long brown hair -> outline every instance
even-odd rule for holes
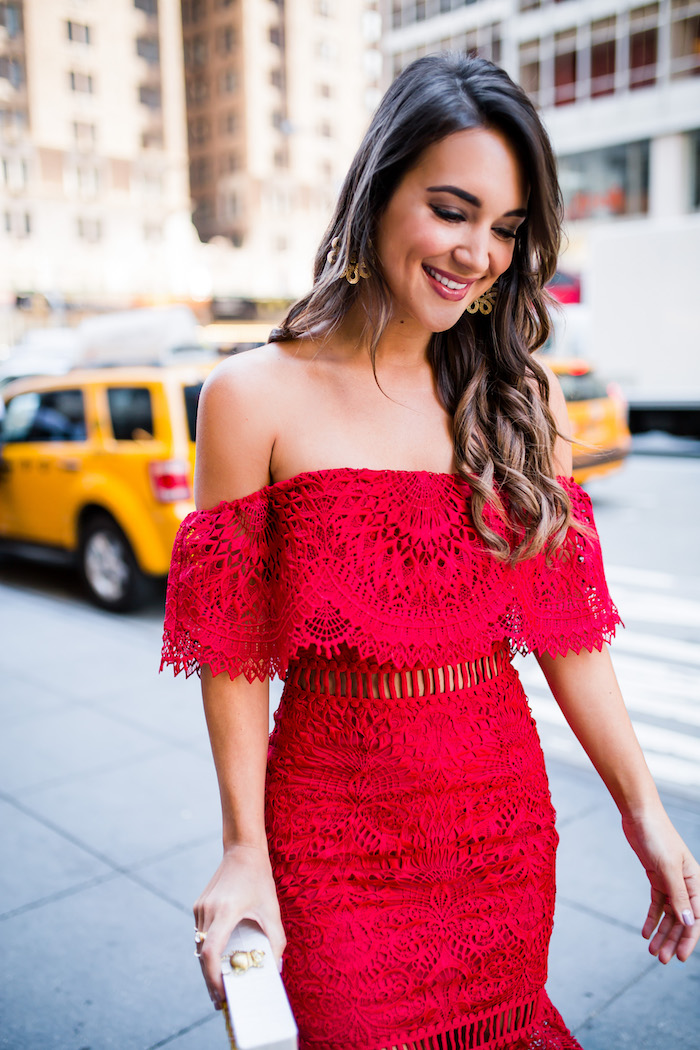
[[[502,69],[479,57],[443,53],[418,59],[405,69],[390,86],[376,112],[345,179],[334,214],[316,255],[312,291],[292,306],[281,326],[270,333],[271,342],[329,335],[338,327],[360,292],[360,284],[352,285],[342,278],[350,259],[363,260],[371,273],[369,279],[361,281],[366,333],[374,366],[377,347],[391,315],[392,303],[373,244],[378,222],[398,184],[426,148],[453,132],[481,126],[502,132],[519,158],[529,189],[527,216],[517,235],[512,263],[497,281],[495,306],[490,316],[464,314],[451,329],[431,335],[428,353],[442,403],[452,417],[457,468],[472,486],[472,516],[479,535],[498,558],[518,560],[560,545],[571,520],[569,497],[553,475],[553,448],[557,430],[548,402],[549,386],[546,374],[531,353],[545,342],[551,328],[545,284],[555,272],[561,237],[562,204],[553,152],[546,132],[529,98]],[[510,542],[488,525],[487,506],[509,522],[515,534]],[[337,237],[335,257],[329,253]]]

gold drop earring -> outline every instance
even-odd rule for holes
[[[466,307],[467,312],[471,314],[475,314],[479,312],[485,316],[491,313],[496,300],[496,294],[495,290],[489,290]]]
[[[361,276],[365,279],[369,278],[370,272],[363,259],[358,262],[355,257],[351,257],[346,268],[343,272],[343,275],[350,284],[357,284]],[[335,237],[331,243],[331,248],[327,255],[327,261],[331,266],[337,261],[339,251],[340,237]]]

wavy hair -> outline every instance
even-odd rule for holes
[[[548,377],[531,353],[545,342],[551,328],[545,284],[555,272],[561,239],[562,204],[554,155],[546,132],[529,98],[502,69],[482,58],[449,53],[418,58],[399,75],[383,97],[342,186],[336,208],[316,255],[312,290],[292,306],[282,324],[270,334],[270,341],[331,336],[360,294],[365,316],[364,328],[376,377],[376,350],[392,313],[392,301],[374,246],[376,227],[402,177],[415,165],[425,149],[454,132],[479,127],[497,130],[505,136],[519,159],[529,190],[527,217],[517,233],[512,263],[496,282],[496,303],[490,316],[464,314],[451,329],[431,335],[428,353],[440,400],[452,419],[456,467],[472,488],[472,517],[478,534],[497,558],[516,561],[560,546],[572,519],[568,495],[553,475],[553,447],[558,432],[548,402]],[[364,260],[371,277],[353,286],[342,277],[350,260]],[[493,514],[509,525],[510,539],[496,525]]]

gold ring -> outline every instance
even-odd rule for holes
[[[207,936],[207,931],[201,931],[195,928],[195,934],[194,941],[195,939],[195,944],[199,945],[203,943]]]

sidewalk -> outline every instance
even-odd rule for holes
[[[0,871],[2,962],[0,969],[0,1047],[17,1050],[226,1050],[223,1019],[212,1011],[194,958],[191,904],[220,860],[218,795],[200,706],[197,680],[156,675],[160,630],[154,610],[130,619],[101,614],[61,594],[38,593],[0,584],[0,805],[3,833],[3,862]],[[550,995],[586,1050],[696,1050],[700,1044],[700,955],[664,968],[650,957],[639,933],[649,900],[646,880],[620,832],[617,813],[593,774],[551,763],[550,774],[561,834],[558,913],[550,961]],[[667,798],[669,811],[688,843],[700,855],[700,806]]]

